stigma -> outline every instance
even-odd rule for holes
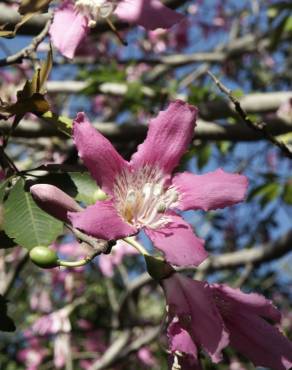
[[[138,228],[146,227],[154,229],[162,227],[170,221],[166,212],[171,208],[175,207],[178,201],[179,195],[177,191],[174,187],[165,185],[165,177],[159,169],[147,166],[133,173],[126,171],[119,175],[115,182],[114,189],[114,195],[116,207],[118,212],[124,221]]]
[[[88,26],[92,28],[95,27],[97,22],[99,18],[108,18],[114,12],[116,5],[116,1],[98,0],[77,0],[75,3],[75,9],[80,13],[81,13],[88,18]]]

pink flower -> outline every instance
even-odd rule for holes
[[[95,26],[99,18],[108,18],[113,14],[123,21],[140,25],[149,30],[159,28],[169,28],[181,20],[183,16],[165,6],[158,0],[88,0],[78,0],[74,2],[70,0],[65,0],[61,6],[56,10],[53,22],[49,32],[54,46],[65,56],[69,58],[73,58],[77,47],[83,39],[88,33],[91,27]]]
[[[41,345],[40,341],[35,338],[28,338],[27,343],[28,347],[21,350],[17,352],[17,359],[25,364],[25,366],[26,370],[38,370],[45,357],[48,355],[48,350],[41,347]]]
[[[141,362],[145,365],[153,368],[156,364],[157,366],[157,362],[155,358],[148,347],[143,347],[142,348],[141,347],[137,353],[137,356]]]
[[[255,366],[261,366],[279,370],[288,370],[292,365],[292,345],[287,338],[282,335],[277,327],[270,324],[267,320],[278,323],[280,322],[280,313],[271,303],[262,296],[254,293],[246,294],[237,289],[233,289],[225,285],[215,284],[209,284],[205,282],[196,281],[176,273],[161,282],[166,295],[166,299],[169,306],[169,314],[172,321],[168,330],[168,335],[170,339],[170,346],[172,351],[179,351],[190,355],[193,351],[193,358],[197,359],[197,348],[202,348],[211,357],[212,361],[216,363],[220,361],[222,357],[221,352],[229,343],[253,362]]]
[[[151,120],[146,140],[140,146],[129,162],[125,161],[116,151],[110,142],[91,126],[83,113],[79,113],[74,123],[74,139],[80,156],[96,181],[108,195],[108,200],[100,201],[80,212],[68,212],[68,216],[74,227],[82,230],[88,234],[104,240],[115,240],[138,233],[142,228],[156,247],[162,251],[169,263],[177,265],[199,265],[207,256],[203,241],[195,235],[190,225],[183,220],[174,210],[184,211],[191,209],[202,209],[207,210],[225,207],[242,201],[247,187],[247,179],[242,175],[226,173],[220,169],[214,172],[203,175],[194,175],[188,172],[171,175],[182,155],[186,150],[192,138],[198,109],[178,100],[169,105],[166,111],[161,111],[157,118]]]
[[[69,333],[71,330],[71,324],[69,319],[70,309],[70,308],[66,307],[47,315],[40,317],[32,326],[32,331],[37,334],[42,335],[46,335],[57,334],[61,332],[65,333]]]
[[[120,240],[117,243],[113,248],[110,254],[101,254],[98,259],[99,263],[99,267],[103,275],[109,277],[109,278],[113,277],[115,267],[118,266],[126,255],[135,255],[138,253],[134,248],[130,246],[126,243]]]

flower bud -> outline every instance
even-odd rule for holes
[[[54,217],[61,220],[65,222],[70,222],[67,217],[67,212],[77,212],[83,210],[76,201],[64,192],[55,186],[47,184],[36,184],[31,187],[30,191],[35,201],[41,209],[48,213]]]
[[[57,267],[58,265],[57,260],[58,262],[58,256],[56,252],[44,246],[36,246],[31,250],[29,254],[31,261],[39,267],[44,268],[50,268]]]

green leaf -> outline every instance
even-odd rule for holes
[[[265,186],[262,190],[261,194],[261,198],[260,203],[262,207],[266,206],[266,205],[274,200],[279,195],[280,191],[280,184],[279,184],[275,182],[274,183],[270,183]]]
[[[24,190],[24,181],[20,179],[10,192],[8,199],[4,204],[4,230],[8,236],[14,240],[18,244],[30,250],[34,247],[40,245],[48,246],[63,232],[63,224],[40,209],[33,200],[30,194]]]
[[[284,202],[286,202],[288,204],[292,204],[292,178],[285,183],[282,197],[283,197]]]
[[[2,183],[1,181],[0,188],[0,203],[2,203],[4,199],[6,191],[7,184],[8,184],[10,180],[11,182],[11,178],[7,178],[9,179],[5,179]]]
[[[77,195],[75,198],[76,200],[84,203],[88,205],[96,203],[97,200],[101,200],[105,199],[105,193],[103,193],[96,183],[89,174],[90,173],[81,173],[71,172],[69,174],[77,189]]]
[[[255,197],[259,197],[261,206],[263,207],[273,200],[279,195],[281,188],[279,183],[275,182],[270,182],[263,184],[253,189],[252,190],[249,195],[247,200],[249,201]]]

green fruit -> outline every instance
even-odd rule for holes
[[[52,268],[58,266],[58,256],[56,252],[44,246],[36,246],[31,250],[29,254],[31,261],[39,267],[44,268]]]

